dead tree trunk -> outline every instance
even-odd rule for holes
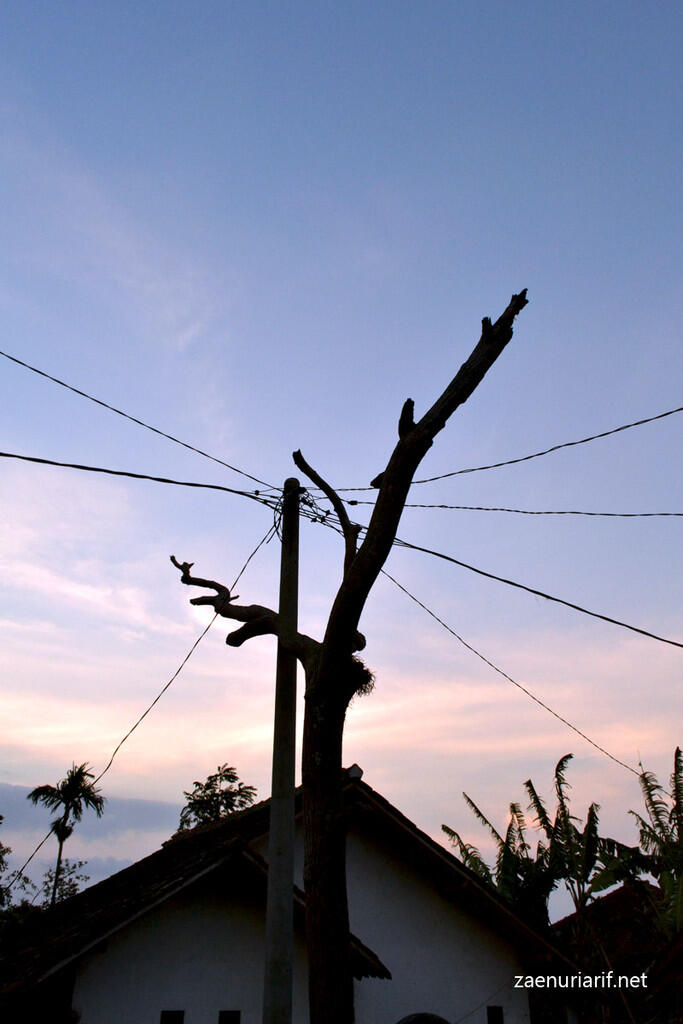
[[[307,464],[300,452],[294,453],[294,462],[333,503],[345,540],[344,576],[334,601],[322,643],[300,633],[282,638],[303,664],[306,682],[302,770],[304,809],[306,924],[309,965],[309,994],[310,1024],[354,1024],[353,981],[350,968],[345,859],[345,828],[342,810],[342,739],[346,710],[354,694],[370,687],[372,676],[355,654],[366,644],[358,628],[364,604],[391,550],[412,480],[421,461],[454,411],[470,396],[510,340],[515,317],[527,303],[526,290],[513,297],[495,324],[485,317],[479,342],[443,393],[416,424],[412,399],[406,400],[398,422],[399,439],[383,473],[371,482],[379,491],[363,543],[357,548],[360,527],[351,523],[339,495]],[[215,590],[215,595],[191,599],[194,604],[210,604],[222,615],[245,624],[226,638],[229,645],[238,646],[255,635],[279,634],[278,615],[263,606],[236,606],[227,588],[214,581],[191,577],[191,564],[171,560],[182,572],[182,582]]]

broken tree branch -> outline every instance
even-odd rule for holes
[[[242,627],[228,634],[225,641],[229,646],[238,647],[254,636],[273,635],[281,639],[282,643],[296,655],[305,667],[319,649],[319,643],[306,635],[297,632],[294,636],[280,637],[279,615],[271,609],[260,605],[239,606],[234,604],[228,587],[216,581],[193,576],[191,572],[194,563],[180,562],[171,554],[170,559],[173,565],[181,571],[181,582],[187,585],[216,590],[215,596],[204,595],[190,599],[190,604],[197,606],[212,606],[219,616],[245,623]]]
[[[501,353],[512,337],[514,319],[527,303],[525,288],[518,294],[513,295],[507,307],[493,325],[488,317],[483,319],[481,337],[468,359],[432,406],[417,423],[411,426],[413,409],[410,400],[404,404],[399,423],[399,440],[384,471],[373,482],[373,486],[379,486],[379,493],[365,537],[341,585],[331,611],[323,643],[323,657],[330,665],[348,652],[350,638],[357,629],[361,614],[369,593],[391,550],[414,474],[437,434],[457,408],[467,400]]]
[[[358,537],[361,529],[361,525],[351,523],[345,507],[337,492],[308,464],[300,450],[293,452],[293,460],[295,464],[315,485],[321,489],[332,504],[341,526],[345,542],[344,575],[347,572],[356,554]]]
[[[451,382],[433,405],[417,424],[417,429],[429,433],[431,440],[442,429],[456,408],[468,399],[511,339],[513,334],[513,322],[520,311],[528,304],[526,288],[518,294],[513,294],[508,305],[494,325],[488,317],[482,319],[482,332],[479,342]]]

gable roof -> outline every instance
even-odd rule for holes
[[[39,915],[27,924],[12,962],[7,964],[0,994],[11,995],[40,983],[66,968],[114,934],[179,893],[220,869],[239,885],[240,891],[250,890],[265,904],[268,864],[240,835],[207,835],[204,829],[201,836],[191,833],[183,837],[188,842],[167,842],[159,850]],[[354,977],[392,978],[390,972],[375,953],[355,936],[350,935],[351,964]],[[303,932],[305,899],[302,890],[294,886],[294,926]]]
[[[175,834],[153,853],[40,915],[35,927],[28,926],[12,966],[14,981],[0,989],[4,993],[39,983],[75,961],[111,935],[209,874],[225,867],[266,901],[267,863],[249,844],[268,835],[270,801],[266,799],[226,818]],[[390,843],[393,850],[433,883],[445,899],[465,909],[538,960],[556,959],[561,955],[544,939],[527,926],[470,870],[361,779],[362,771],[355,765],[344,773],[344,805],[350,822]],[[377,955],[356,937],[351,935],[352,968],[355,977],[391,978],[390,972]],[[295,927],[303,927],[304,894],[294,886]],[[302,788],[296,791],[296,815],[302,815]]]
[[[547,939],[525,924],[496,892],[453,854],[423,831],[379,793],[361,780],[357,766],[346,772],[345,796],[351,820],[355,820],[362,828],[391,844],[391,848],[432,883],[446,900],[469,912],[517,946],[530,961],[562,960],[566,966],[574,967]]]

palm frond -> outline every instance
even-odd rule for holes
[[[537,792],[531,780],[529,778],[524,784],[525,788],[530,799],[529,810],[533,809],[535,813],[537,822],[545,833],[547,839],[550,841],[552,838],[553,831],[550,819],[544,804]]]
[[[469,796],[463,792],[463,796],[467,804],[481,823],[489,830],[496,841],[499,845],[499,847],[504,845],[504,841],[499,833],[488,819]]]
[[[516,846],[519,853],[522,857],[528,857],[530,850],[530,846],[526,840],[526,834],[527,824],[519,803],[515,802],[510,804],[510,814],[515,823],[516,829]]]
[[[638,813],[631,810],[628,813],[636,819],[639,829],[639,839],[642,849],[647,853],[653,856],[657,855],[662,845],[661,837],[657,831]]]
[[[496,885],[491,870],[483,859],[478,849],[474,846],[465,842],[456,831],[444,824],[441,825],[442,831],[447,835],[453,846],[457,848],[461,862],[467,867],[492,886]]]
[[[680,747],[677,747],[674,754],[674,766],[670,781],[672,804],[672,825],[675,830],[675,837],[678,842],[679,846],[683,851],[683,753]]]
[[[27,799],[31,800],[33,804],[43,803],[49,810],[55,810],[61,806],[61,798],[58,788],[49,784],[34,788],[27,796]]]
[[[664,789],[659,783],[654,773],[643,769],[641,764],[640,784],[647,812],[653,827],[664,841],[669,836],[669,825],[668,821],[669,813],[668,805],[664,797]]]
[[[586,818],[586,822],[581,837],[581,874],[584,882],[588,883],[593,872],[598,857],[600,844],[599,829],[599,805],[593,802],[589,807]]]
[[[63,816],[54,820],[51,824],[51,830],[57,838],[58,842],[63,844],[72,834],[74,830],[74,826],[64,821]]]
[[[555,767],[554,777],[556,794],[558,802],[558,813],[561,819],[565,824],[565,828],[570,823],[573,817],[570,812],[568,798],[566,791],[571,788],[570,784],[566,781],[566,768],[573,756],[571,752],[562,757]]]
[[[496,861],[496,886],[507,899],[514,900],[519,888],[520,860],[516,845],[516,824],[513,817],[508,825],[504,843],[499,849]]]

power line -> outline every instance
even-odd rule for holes
[[[196,648],[207,633],[220,613],[216,612],[211,620],[202,632],[197,638],[181,663],[172,676],[160,691],[151,703],[119,742],[112,753],[107,765],[94,781],[93,785],[99,781],[108,771],[121,747],[149,713],[178,676],[180,672],[191,656]]]
[[[441,504],[428,504],[406,503],[403,508],[440,509],[512,513],[535,516],[546,515],[633,518],[648,517],[683,517],[683,512],[646,512],[642,513],[626,512],[583,511],[575,510],[532,510],[504,507],[495,507],[473,506]],[[374,506],[376,502],[370,501],[347,499],[343,499],[349,506],[363,505]]]
[[[108,771],[121,747],[149,713],[174,681],[218,616],[217,611],[212,619],[195,641],[183,660],[172,676],[155,698],[120,741],[115,748],[105,768],[93,781],[94,786]],[[25,862],[14,874],[7,887],[7,891],[9,892],[24,870],[53,832],[51,828]],[[272,533],[274,527],[270,527],[268,532]]]
[[[572,602],[554,596],[512,580],[498,576],[463,562],[451,556],[396,538],[395,545],[422,552],[452,563],[485,577],[525,591],[539,597],[564,605],[582,613],[602,620],[664,643],[678,647],[683,649],[683,643],[660,636],[651,632],[606,615],[592,611]]]
[[[158,702],[174,681],[190,658],[201,641],[208,632],[220,613],[216,612],[211,620],[194,642],[192,646],[172,676],[142,714],[124,736],[115,748],[107,764],[103,770],[93,781],[93,786],[108,772],[118,752],[126,741]],[[239,571],[230,589],[232,592],[252,559],[263,545],[269,542],[277,531],[277,525],[273,524],[252,551]],[[6,891],[9,892],[29,863],[52,834],[51,828],[20,868],[14,873],[6,887]]]
[[[117,408],[112,405],[89,394],[6,352],[0,350],[0,355],[13,362],[43,377],[96,404],[113,412],[146,429],[229,469],[234,472],[274,490],[272,486],[264,481],[196,447]]]
[[[280,506],[276,511],[276,521],[249,555],[242,566],[229,589],[232,594],[237,584],[251,561],[263,545],[269,543],[273,536],[277,534],[280,511]]]
[[[641,628],[603,614],[592,611],[579,605],[522,584],[483,570],[443,553],[408,542],[396,537],[392,546],[401,547],[425,553],[457,565],[468,570],[485,577],[525,591],[553,602],[564,605],[589,616],[594,617],[664,643],[683,648],[683,643],[663,637]],[[329,521],[320,520],[340,534],[342,530]],[[367,532],[367,526],[361,526],[361,533]]]
[[[433,611],[393,577],[386,569],[380,569],[381,573],[386,577],[453,636],[467,649],[500,675],[525,694],[532,700],[581,737],[593,747],[616,763],[639,777],[638,771],[612,754],[565,718],[554,710],[520,683],[501,669],[470,644],[446,623]],[[438,554],[397,539],[394,544],[424,551],[431,554]],[[337,533],[342,533],[341,529],[332,523],[319,518],[312,521],[322,522]],[[606,620],[640,632],[643,631],[612,619]],[[473,568],[446,556],[440,556],[468,568]],[[538,591],[531,592],[550,599],[560,601]],[[492,578],[505,582],[511,582],[498,577]],[[570,605],[578,610],[585,611],[578,606]],[[657,639],[663,639],[647,633]],[[674,641],[663,641],[670,643],[677,643]],[[487,573],[481,573],[488,576],[492,575]],[[521,584],[513,584],[521,587]],[[596,615],[588,611],[588,614]]]
[[[144,480],[185,487],[216,490],[247,497],[271,508],[275,508],[273,495],[262,495],[260,491],[247,491],[236,489],[221,485],[178,480],[159,476],[111,469],[102,467],[71,463],[4,452],[0,452],[0,457],[14,459],[39,464],[122,477]]]
[[[594,440],[602,438],[682,412],[682,406],[605,431],[576,440],[554,445],[544,450],[520,457],[485,465],[461,469],[423,479],[413,480],[411,485],[427,483],[459,475],[477,472],[528,461],[568,447],[584,444]],[[365,487],[352,487],[336,488],[337,491],[365,491],[378,490],[370,485]]]
[[[217,611],[212,619],[195,641],[183,660],[172,676],[155,698],[120,741],[115,748],[105,768],[93,781],[94,786],[108,771],[121,747],[149,713],[174,681],[218,616]],[[9,892],[24,870],[53,832],[51,828],[29,857],[13,876],[7,887],[7,891]],[[270,527],[268,532],[272,533],[274,527]]]
[[[8,894],[21,876],[24,870],[52,834],[52,829],[50,829],[33,851],[21,867],[15,871],[5,888]]]
[[[458,1017],[454,1024],[461,1024],[469,1018],[476,1012],[491,1003],[491,1000],[504,990],[505,990],[511,987],[514,982],[510,980],[507,980],[494,991],[489,994],[488,997],[472,1009],[462,1016]]]
[[[245,491],[221,485],[198,482],[184,481],[158,476],[65,462],[21,455],[16,453],[0,452],[0,457],[15,459],[39,464],[99,473],[193,488],[216,490],[248,497],[272,508],[276,507],[273,494],[264,495],[259,490]],[[659,512],[637,513],[602,512],[567,510],[527,510],[503,507],[468,506],[439,504],[413,504],[407,503],[404,508],[427,508],[514,513],[529,515],[567,515],[601,517],[639,518],[644,517],[683,517],[682,512]],[[365,505],[374,506],[375,502],[353,499],[344,499],[349,506]],[[306,510],[302,510],[303,515],[315,521],[316,514]]]
[[[467,649],[500,675],[524,693],[540,706],[585,740],[596,749],[609,758],[639,777],[639,772],[612,754],[593,740],[568,720],[555,711],[529,690],[501,669],[466,641],[435,613],[385,570],[381,572],[413,601],[417,604],[463,645]]]
[[[172,676],[116,746],[106,766],[94,781],[93,785],[99,781],[107,772],[111,766],[118,752],[129,737],[137,728],[173,683],[217,618],[220,612],[216,611],[212,619],[194,642],[192,646]],[[276,526],[272,525],[253,550],[243,565],[230,589],[232,591],[244,572],[251,560],[263,544],[267,543],[272,537],[276,531]]]
[[[561,449],[579,445],[664,418],[683,411],[683,406],[656,415],[625,424],[615,428],[576,440],[555,445],[541,451],[524,456],[487,465],[463,469],[428,478],[412,481],[416,484],[426,483],[458,475],[486,470],[519,463],[540,457]]]

